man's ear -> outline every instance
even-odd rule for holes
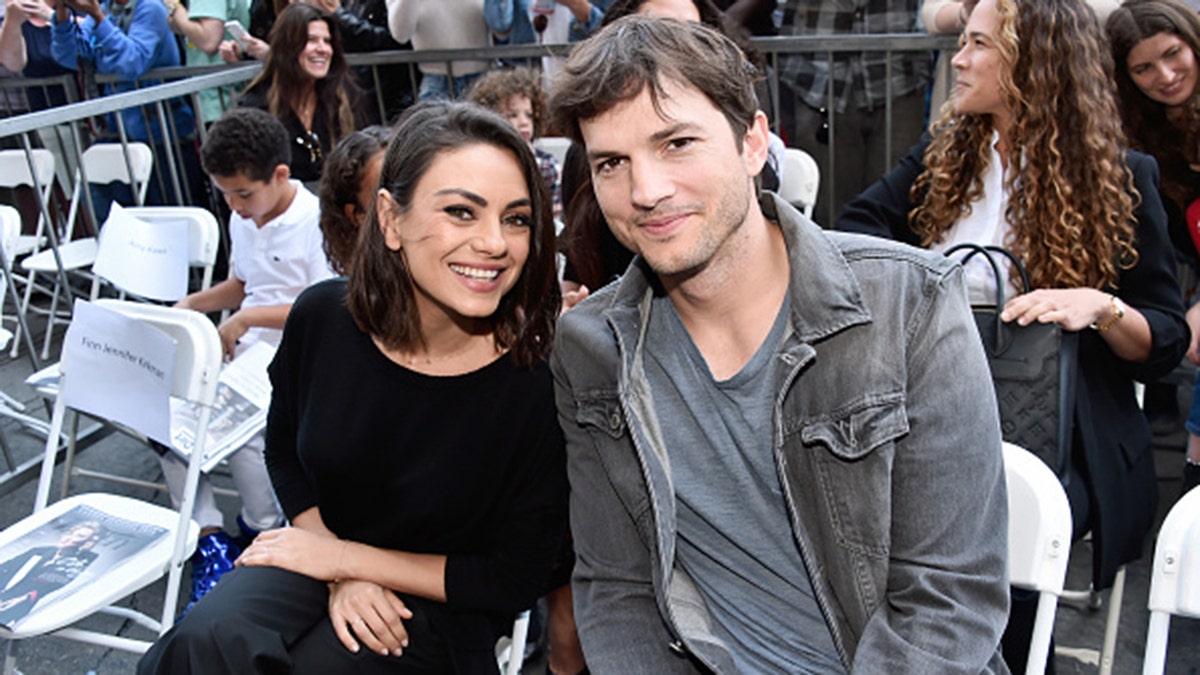
[[[384,238],[385,244],[390,250],[399,251],[402,247],[402,239],[400,235],[400,229],[402,216],[399,207],[390,193],[387,189],[380,189],[374,202],[379,228]]]
[[[754,118],[749,126],[743,139],[743,150],[742,154],[746,169],[750,177],[757,177],[761,172],[767,159],[769,146],[769,125],[765,114],[761,111],[756,111]]]
[[[275,167],[272,176],[273,180],[277,182],[282,182],[286,183],[290,178],[290,167],[286,164],[280,164]]]

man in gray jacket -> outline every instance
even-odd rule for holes
[[[1007,513],[996,407],[986,364],[970,314],[959,268],[943,258],[884,241],[822,231],[773,194],[758,194],[754,183],[767,154],[767,123],[754,98],[754,71],[733,43],[703,26],[631,16],[575,48],[551,102],[558,126],[585,145],[597,199],[614,235],[638,256],[623,277],[562,315],[553,359],[560,417],[568,442],[572,527],[577,556],[574,578],[576,616],[588,666],[595,673],[742,672],[891,673],[1008,672],[996,649],[1009,607],[1006,568]]]

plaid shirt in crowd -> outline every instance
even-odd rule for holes
[[[563,207],[562,203],[560,170],[557,161],[554,156],[534,147],[534,152],[544,181],[551,194],[555,218],[561,218]]]
[[[794,36],[809,35],[906,33],[916,31],[920,3],[916,0],[784,0],[780,35]],[[886,52],[835,53],[833,78],[837,112],[845,112],[849,104],[868,110],[884,106],[886,101]],[[803,101],[814,108],[826,107],[829,83],[828,53],[817,53],[780,56],[781,77],[794,88]],[[930,77],[930,53],[922,52],[892,53],[892,98],[903,96],[927,85]]]

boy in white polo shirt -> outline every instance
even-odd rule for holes
[[[286,128],[273,116],[258,109],[238,108],[225,113],[211,128],[201,151],[203,167],[232,210],[229,225],[231,252],[229,279],[184,298],[175,306],[205,312],[236,310],[218,326],[226,359],[232,359],[238,346],[261,340],[277,346],[292,302],[309,285],[334,276],[323,251],[318,199],[301,182],[289,179],[290,141]],[[251,538],[260,531],[280,526],[284,522],[263,459],[263,438],[260,433],[227,459],[243,505],[238,520],[243,537]],[[237,543],[225,532],[222,514],[217,508],[208,476],[202,476],[193,518],[201,525],[201,535],[193,561],[193,588],[188,608],[208,592],[241,552]],[[180,501],[187,466],[175,455],[166,452],[161,459],[174,502]]]

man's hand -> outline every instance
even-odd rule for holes
[[[82,14],[90,16],[98,23],[104,20],[104,14],[96,0],[63,0],[64,4],[78,14]]]
[[[385,655],[401,656],[403,648],[408,646],[408,636],[402,620],[412,619],[412,613],[392,591],[372,582],[357,580],[347,580],[330,584],[329,611],[331,622],[337,636],[349,651],[356,653],[360,650],[359,641],[373,652]]]

